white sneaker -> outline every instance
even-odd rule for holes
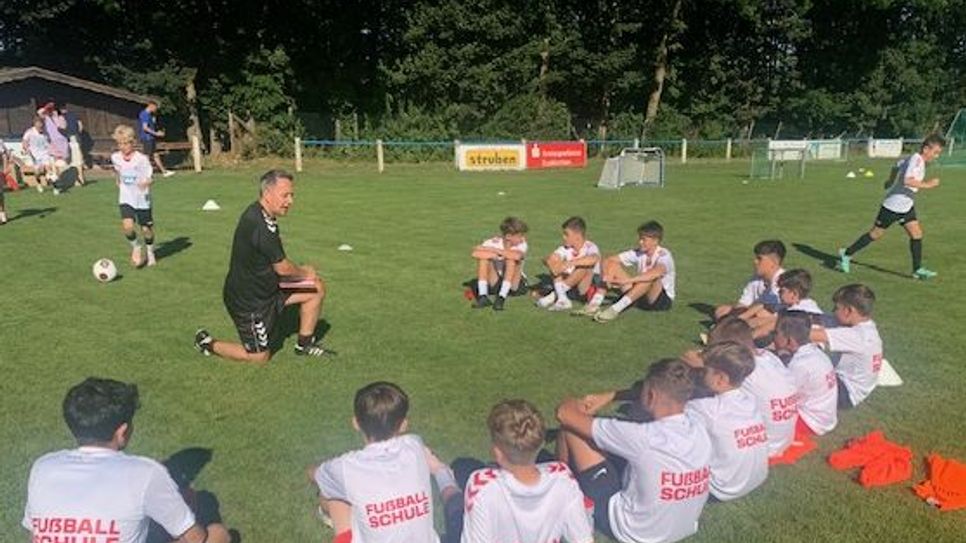
[[[176,172],[169,170],[166,171],[161,175],[165,178],[171,177],[171,176],[175,175]]]
[[[131,258],[131,262],[134,267],[140,267],[142,263],[142,258],[141,247],[140,246],[132,248]]]
[[[564,298],[557,301],[547,308],[550,311],[556,312],[563,311],[570,311],[573,306],[572,302],[568,299]]]
[[[536,302],[537,307],[546,309],[553,305],[556,300],[556,292],[552,292],[538,299]]]
[[[613,306],[610,306],[605,309],[599,312],[594,316],[594,320],[599,323],[607,323],[612,321],[618,318],[620,314]]]
[[[42,185],[38,184],[36,186],[38,193],[42,193],[44,192],[43,187]]]
[[[156,258],[153,250],[149,248],[148,250],[147,248],[147,266],[155,266],[156,264]]]

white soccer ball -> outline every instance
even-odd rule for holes
[[[117,268],[115,264],[112,260],[105,258],[101,258],[94,263],[92,270],[94,277],[99,281],[105,283],[112,281],[117,277]]]

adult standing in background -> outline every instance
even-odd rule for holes
[[[164,130],[158,128],[157,117],[157,113],[158,105],[156,101],[150,100],[144,109],[139,113],[137,127],[138,136],[142,145],[143,153],[152,159],[164,178],[172,176],[175,172],[166,169],[162,163],[156,149],[157,139],[165,136]]]
[[[51,100],[38,110],[37,114],[43,118],[46,135],[50,144],[50,153],[55,161],[62,160],[67,161],[69,157],[69,146],[67,138],[62,131],[66,129],[66,123],[54,104]]]
[[[80,142],[81,134],[84,129],[83,124],[75,112],[70,110],[68,103],[62,103],[60,110],[65,126],[64,132],[68,140],[69,146],[69,165],[77,169],[78,178],[79,184],[84,184],[84,166],[85,162]]]

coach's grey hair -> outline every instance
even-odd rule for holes
[[[260,179],[260,194],[264,194],[265,190],[274,185],[281,179],[287,179],[294,182],[294,176],[286,171],[279,169],[273,169],[262,175]]]

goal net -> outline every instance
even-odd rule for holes
[[[598,188],[618,189],[626,185],[663,187],[665,183],[665,152],[660,148],[624,148],[619,155],[606,160],[597,184]]]
[[[809,153],[808,148],[781,148],[761,147],[753,150],[752,155],[750,175],[750,179],[766,179],[775,180],[784,178],[786,167],[792,172],[796,172],[799,179],[804,179],[805,173],[805,167]]]
[[[945,136],[947,142],[947,146],[940,161],[942,165],[955,165],[966,166],[966,108],[959,110],[948,130]]]

